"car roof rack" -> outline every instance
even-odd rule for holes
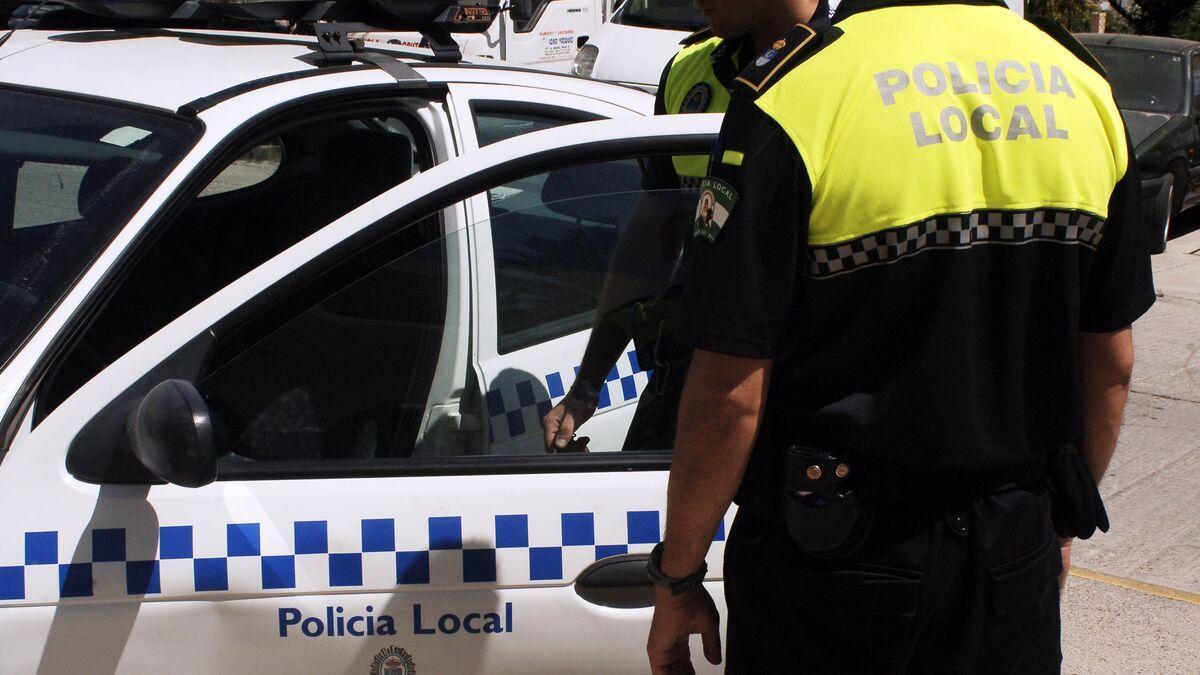
[[[375,32],[419,32],[437,62],[460,62],[463,54],[450,32],[477,33],[487,30],[501,9],[497,0],[56,0],[73,11],[69,19],[49,14],[55,20],[45,22],[55,28],[117,28],[140,27],[175,28],[209,28],[271,32],[289,32],[314,35],[325,65],[339,65],[357,60],[375,64],[392,73],[381,54],[366,52],[348,36],[352,33]],[[37,19],[23,22],[22,27],[42,27]]]

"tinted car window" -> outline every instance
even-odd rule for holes
[[[1183,111],[1187,85],[1183,57],[1178,54],[1145,50],[1099,46],[1094,46],[1090,48],[1106,68],[1119,108],[1164,113],[1174,113]]]
[[[0,91],[0,364],[5,361],[69,288],[197,137],[197,128],[183,120],[118,106],[11,90]]]

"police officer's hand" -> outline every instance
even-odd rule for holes
[[[550,453],[578,451],[586,451],[586,439],[580,447],[580,441],[573,441],[573,436],[577,428],[589,419],[594,414],[595,408],[568,395],[545,416],[542,421],[546,451]]]
[[[672,596],[668,590],[656,587],[656,602],[647,647],[651,671],[655,675],[663,675],[680,673],[691,674],[695,672],[691,660],[688,640],[691,634],[701,634],[705,658],[713,665],[721,663],[721,646],[719,628],[719,616],[714,601],[703,586],[698,587],[680,596]]]

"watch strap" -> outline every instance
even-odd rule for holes
[[[666,589],[674,596],[682,595],[692,590],[701,584],[705,579],[708,569],[707,563],[703,562],[698,570],[683,578],[677,578],[666,575],[661,569],[661,561],[663,550],[663,543],[659,542],[651,551],[647,564],[647,573],[649,577],[656,585]]]

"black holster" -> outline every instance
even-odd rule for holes
[[[853,468],[850,462],[822,450],[796,445],[788,448],[785,454],[785,470],[782,512],[786,527],[795,545],[810,556],[831,559],[842,558],[853,554],[865,541],[873,520],[874,508],[854,486]]]
[[[1051,498],[1051,515],[1054,527],[1060,537],[1090,538],[1097,529],[1106,533],[1109,528],[1109,520],[1096,482],[1073,442],[1059,446],[1051,455],[1048,474],[1049,490]]]

